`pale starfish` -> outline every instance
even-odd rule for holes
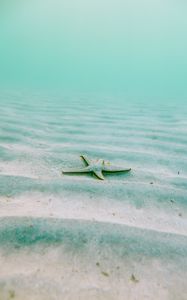
[[[80,157],[84,160],[87,166],[83,168],[80,168],[70,169],[62,171],[62,173],[86,173],[91,172],[99,179],[104,180],[104,176],[103,176],[102,172],[128,172],[132,169],[126,169],[115,166],[111,166],[109,162],[104,161],[103,159],[99,159],[95,161],[87,158],[86,156],[81,155]]]

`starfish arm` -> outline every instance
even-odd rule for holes
[[[79,156],[82,158],[87,165],[90,165],[92,162],[93,161],[86,156],[84,155]]]
[[[77,168],[64,170],[63,169],[62,173],[85,173],[90,172],[90,171],[89,167],[84,167],[86,168]]]
[[[98,179],[103,180],[104,180],[104,177],[101,171],[93,171],[94,175],[95,174]]]
[[[103,171],[108,172],[127,172],[131,171],[131,168],[127,169],[113,166],[108,165],[110,166],[105,166],[103,167]]]

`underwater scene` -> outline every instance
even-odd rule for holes
[[[145,103],[126,103],[125,99],[110,98],[104,99],[92,97],[54,95],[49,97],[39,94],[4,93],[1,97],[2,108],[0,114],[0,256],[0,299],[169,299],[185,299],[187,292],[186,282],[187,268],[187,182],[186,136],[187,132],[187,106],[179,109],[176,103],[170,105]],[[80,155],[96,160],[101,158],[110,163],[125,168],[131,168],[131,172],[109,173],[103,172],[105,180],[100,180],[91,173],[63,174],[63,169],[72,168],[84,168],[85,164]]]
[[[187,5],[185,1],[137,0],[44,0],[1,0],[0,5],[0,300],[148,300],[187,300],[187,91],[187,41],[186,37],[187,19]]]

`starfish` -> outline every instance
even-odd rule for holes
[[[83,159],[86,164],[86,167],[82,168],[70,169],[62,171],[62,173],[86,173],[90,172],[94,174],[98,179],[103,180],[105,179],[102,172],[129,172],[131,169],[132,168],[126,169],[115,166],[111,166],[110,163],[102,159],[99,159],[95,161],[90,159],[83,155],[79,156]]]

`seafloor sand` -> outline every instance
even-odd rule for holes
[[[55,95],[48,96],[24,93],[0,93],[0,112],[0,300],[13,299],[27,300],[79,299],[124,299],[131,300],[148,299],[187,300],[187,295],[187,110],[187,106],[172,103],[168,104],[152,102],[133,103],[124,99],[82,96],[66,97]],[[132,168],[132,173],[107,175],[104,182],[96,179],[91,175],[61,175],[62,168],[84,166],[78,155],[85,154],[94,158],[104,158],[116,164]]]

